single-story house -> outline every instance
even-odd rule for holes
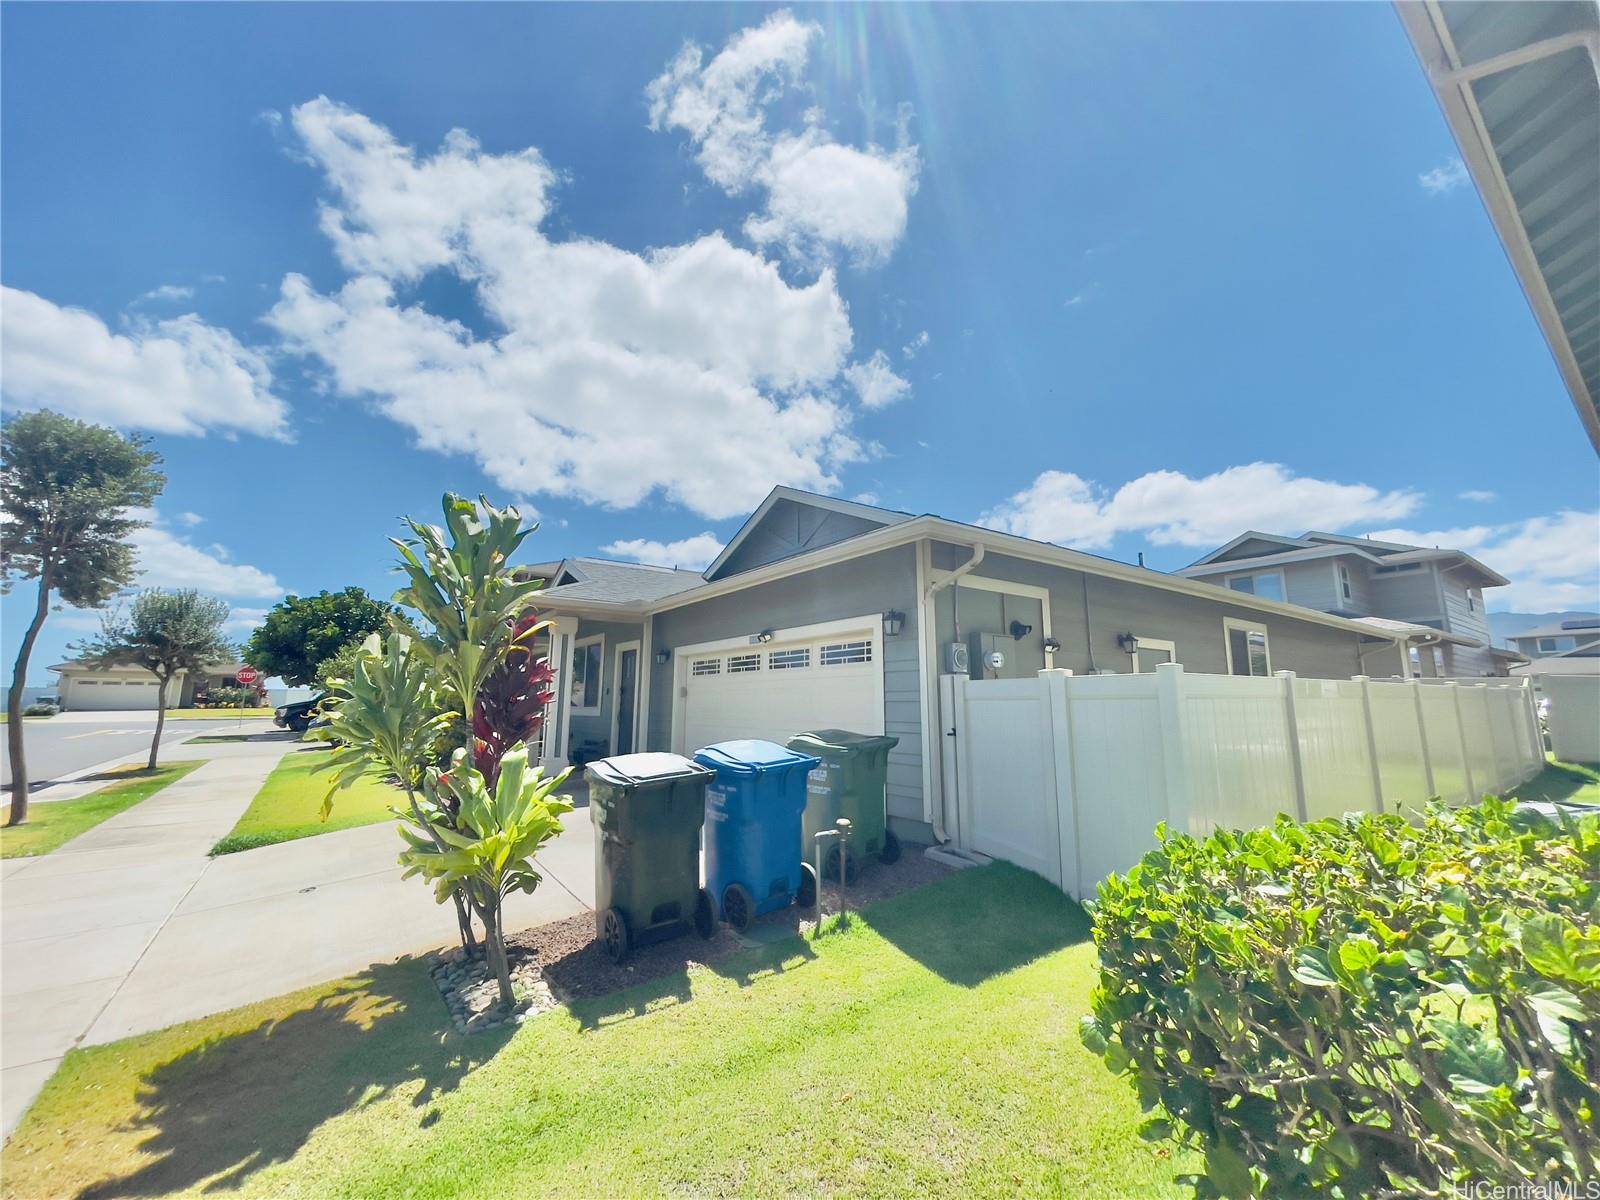
[[[49,669],[59,676],[58,693],[64,710],[153,710],[158,706],[159,682],[149,670],[138,666],[108,666],[75,660],[52,665]],[[209,666],[199,673],[179,672],[168,687],[167,705],[168,709],[194,707],[211,687],[236,686],[236,674],[244,667],[240,662]]]
[[[1264,675],[1283,670],[1329,680],[1400,672],[1404,637],[1358,621],[927,514],[915,515],[779,487],[772,492],[704,572],[578,558],[540,567],[551,583],[537,603],[554,624],[548,651],[557,671],[557,700],[545,730],[545,762],[554,767],[578,758],[651,749],[689,753],[711,742],[750,736],[782,740],[804,729],[841,728],[899,738],[889,760],[888,803],[895,830],[911,841],[942,836],[940,675],[957,671],[984,678],[1029,676],[1048,666],[1086,673],[1144,672],[1174,660],[1192,672]]]

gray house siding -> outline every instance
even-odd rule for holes
[[[784,499],[778,501],[712,578],[725,578],[760,566],[824,547],[881,527],[884,523],[849,514],[832,511]]]
[[[1326,612],[1330,612],[1343,607],[1337,584],[1336,568],[1332,560],[1325,560],[1285,564],[1286,596],[1288,602]]]
[[[1219,674],[1228,672],[1223,621],[1227,616],[1250,620],[1266,627],[1273,670],[1292,670],[1307,677],[1348,678],[1361,672],[1357,636],[1311,622],[1282,617],[1227,603],[1224,593],[1213,599],[1190,596],[1006,556],[987,555],[975,571],[976,575],[1046,588],[1050,591],[1052,635],[1062,644],[1053,664],[1082,674],[1096,670],[1130,671],[1129,656],[1117,646],[1117,635],[1125,633],[1174,641],[1179,661],[1190,671]],[[968,548],[935,542],[932,561],[936,569],[952,570],[968,557]],[[947,589],[939,594],[938,620],[945,623]],[[1084,617],[1085,587],[1088,599],[1088,621]]]
[[[922,777],[923,742],[920,711],[915,547],[903,546],[659,613],[653,617],[652,646],[657,651],[749,634],[895,610],[904,613],[905,624],[899,636],[883,638],[885,732],[900,739],[889,758],[887,788],[890,815],[922,826],[924,808]],[[671,750],[675,671],[671,658],[665,665],[649,664],[651,697],[647,746],[653,750]],[[896,826],[915,838],[918,831]]]
[[[1494,674],[1493,659],[1488,648],[1491,637],[1487,616],[1481,602],[1473,603],[1469,601],[1468,588],[1453,572],[1440,572],[1445,608],[1446,628],[1451,632],[1480,641],[1482,645],[1475,647],[1451,646],[1451,669],[1456,675],[1473,676]]]
[[[1440,607],[1436,575],[1432,565],[1425,564],[1412,571],[1399,571],[1389,574],[1373,575],[1373,615],[1386,618],[1438,625],[1444,617]]]

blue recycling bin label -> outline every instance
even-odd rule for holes
[[[727,810],[728,802],[733,793],[733,788],[717,783],[713,783],[706,788],[706,821],[711,822],[724,822],[730,819]]]

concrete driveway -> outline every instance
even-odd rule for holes
[[[436,905],[425,883],[400,879],[398,833],[388,824],[352,829],[208,860],[206,850],[231,829],[282,755],[300,750],[297,742],[267,742],[176,747],[169,756],[210,760],[188,776],[46,856],[0,861],[0,1117],[8,1134],[69,1049],[154,1030],[360,970],[370,964],[452,943],[457,936],[453,905]],[[545,882],[536,894],[507,901],[508,931],[561,919],[593,907],[593,833],[586,808],[565,818],[566,830],[538,859]]]

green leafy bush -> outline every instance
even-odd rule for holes
[[[1147,1138],[1173,1137],[1205,1153],[1205,1174],[1185,1177],[1199,1197],[1441,1195],[1468,1181],[1516,1182],[1600,1176],[1600,816],[1554,819],[1492,797],[1474,808],[1431,810],[1417,826],[1395,815],[1362,815],[1300,826],[1287,819],[1250,833],[1218,832],[1204,840],[1170,834],[1131,871],[1103,882],[1093,913],[1101,976],[1081,1036],[1112,1071],[1128,1074],[1148,1112]]]

